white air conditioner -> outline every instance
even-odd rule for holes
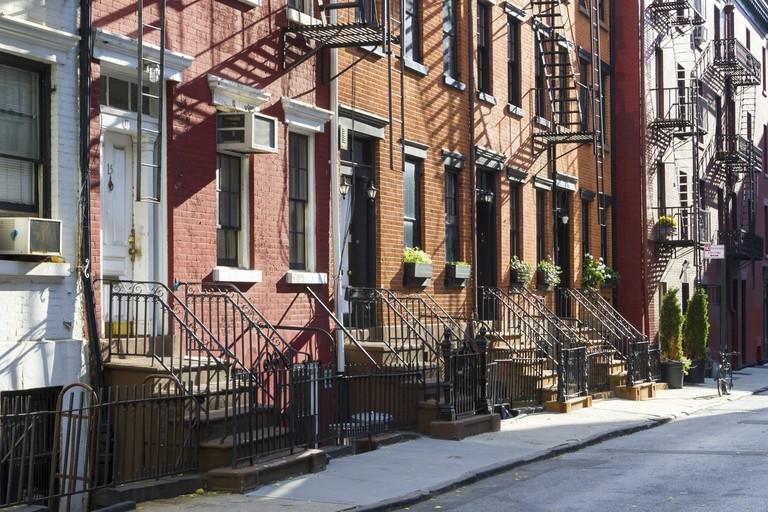
[[[217,147],[222,150],[228,150],[243,153],[277,153],[277,118],[249,112],[225,113],[219,112],[217,116]]]
[[[703,26],[698,26],[694,28],[692,35],[693,43],[696,47],[700,47],[707,42],[708,36],[707,27]]]
[[[32,217],[1,217],[0,222],[0,254],[9,255],[57,256],[61,254],[62,225],[60,220],[36,218]]]

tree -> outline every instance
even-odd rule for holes
[[[681,338],[681,328],[683,320],[681,309],[677,294],[678,289],[672,289],[665,293],[662,299],[660,318],[659,338],[661,346],[662,358],[668,360],[681,361],[683,357]]]
[[[709,319],[708,300],[706,292],[700,288],[694,294],[688,306],[683,333],[683,344],[685,355],[693,360],[701,360],[705,358],[706,354],[710,325]]]

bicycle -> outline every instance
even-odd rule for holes
[[[716,381],[718,393],[719,396],[730,395],[733,385],[733,370],[731,361],[732,357],[739,354],[739,352],[717,352],[720,357],[720,364]]]

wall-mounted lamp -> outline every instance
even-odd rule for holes
[[[347,175],[342,175],[342,179],[339,186],[339,190],[342,200],[346,198],[351,188],[351,177]]]
[[[493,202],[494,196],[494,192],[482,189],[478,189],[477,194],[478,202],[488,204]]]
[[[561,218],[561,222],[565,225],[567,225],[569,221],[570,220],[568,215],[563,215]]]
[[[371,201],[375,200],[378,190],[373,182],[374,181],[369,181],[369,184],[366,191],[367,193],[368,199]]]
[[[144,65],[144,71],[148,78],[151,83],[155,83],[159,82],[160,78],[160,68],[158,64],[152,63],[148,63]]]

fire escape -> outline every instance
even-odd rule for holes
[[[535,107],[538,130],[534,134],[534,139],[545,145],[553,168],[558,144],[592,144],[594,152],[598,201],[598,222],[601,227],[606,227],[606,204],[604,172],[604,140],[600,10],[600,0],[590,0],[586,2],[589,16],[590,42],[588,50],[591,64],[585,77],[574,64],[577,52],[573,36],[573,23],[567,10],[570,6],[559,0],[532,0],[534,26],[536,33],[536,52],[541,75],[537,77]]]
[[[731,35],[721,39],[713,40],[700,59],[697,65],[701,76],[710,78],[723,93],[725,104],[724,121],[719,121],[713,142],[712,165],[720,170],[724,176],[728,200],[725,212],[721,214],[718,242],[726,246],[726,254],[729,259],[739,261],[763,260],[764,254],[764,239],[755,232],[757,178],[763,152],[753,143],[756,88],[760,83],[761,65],[751,52]]]
[[[656,255],[662,262],[671,257],[676,257],[679,250],[693,250],[693,263],[699,277],[701,249],[703,244],[710,241],[709,216],[702,209],[699,186],[700,172],[699,139],[706,133],[699,79],[694,72],[695,62],[693,51],[688,46],[689,28],[701,26],[705,21],[690,0],[655,0],[647,8],[652,25],[659,33],[658,45],[668,37],[677,74],[674,86],[668,88],[663,82],[663,77],[657,77],[657,87],[650,90],[654,106],[648,124],[654,157],[649,159],[649,173],[666,184],[666,163],[673,164],[674,178],[677,191],[677,205],[668,205],[664,199],[652,209],[651,220],[655,226]],[[685,48],[682,53],[677,49],[680,42]],[[665,190],[665,184],[660,189]]]

